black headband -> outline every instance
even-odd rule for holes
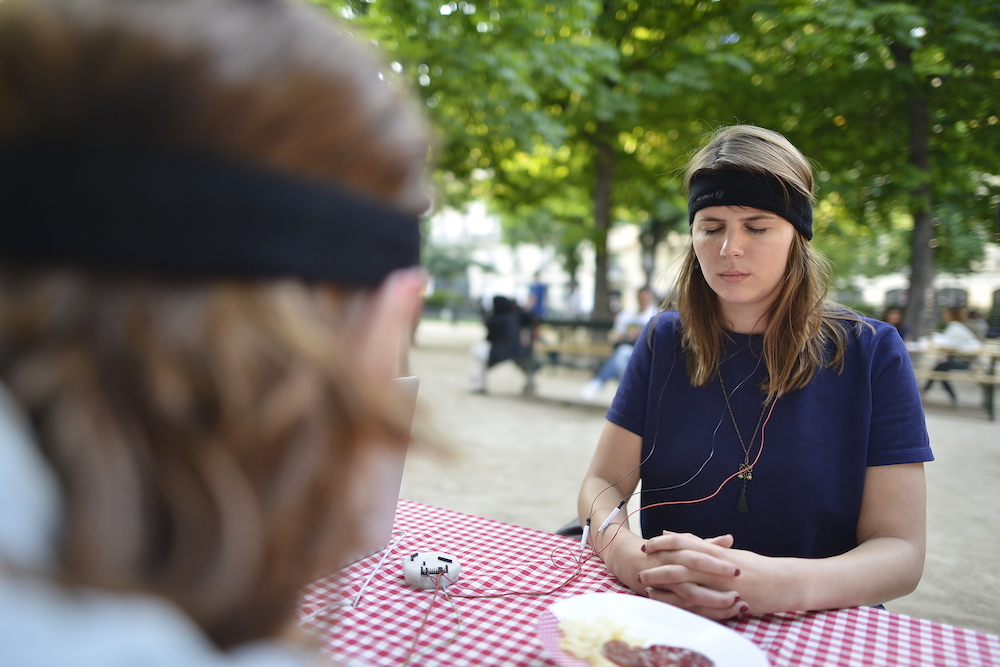
[[[99,269],[130,270],[182,276],[246,278],[292,276],[347,285],[376,286],[393,270],[418,264],[420,240],[417,217],[368,198],[313,181],[216,157],[181,155],[158,152],[69,147],[19,145],[0,148],[0,256],[19,261],[79,264]]]
[[[800,234],[808,240],[812,238],[812,207],[809,198],[796,189],[784,184],[779,178],[766,174],[741,170],[730,169],[696,175],[690,186],[688,207],[689,211],[689,224],[693,224],[695,214],[698,210],[713,206],[747,206],[773,212],[790,222]]]

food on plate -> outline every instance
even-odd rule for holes
[[[593,621],[567,619],[560,622],[558,627],[561,633],[560,648],[566,653],[587,661],[593,667],[618,667],[601,653],[607,642],[618,641],[631,645],[642,645],[643,641],[628,634],[624,627],[603,616]]]
[[[691,649],[660,644],[645,646],[645,641],[630,635],[624,627],[602,616],[593,622],[569,619],[559,622],[559,629],[561,633],[560,647],[564,652],[586,661],[593,667],[713,667],[714,662],[702,653]]]
[[[613,663],[621,667],[714,667],[714,662],[703,654],[692,649],[656,644],[644,647],[631,646],[625,642],[617,640],[606,642],[602,650],[603,655]]]

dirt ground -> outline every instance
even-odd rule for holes
[[[576,516],[575,497],[600,433],[615,389],[613,382],[591,404],[583,401],[577,392],[589,376],[582,370],[546,367],[537,377],[538,395],[534,398],[521,397],[522,374],[510,364],[499,365],[488,374],[489,394],[472,394],[469,390],[469,346],[484,336],[481,325],[426,320],[419,325],[410,359],[410,371],[421,378],[419,427],[440,450],[416,449],[408,458],[401,495],[407,499],[552,532]],[[936,460],[926,466],[928,490],[928,545],[924,577],[914,593],[885,605],[894,611],[1000,635],[1000,421],[990,423],[982,406],[979,387],[956,384],[960,397],[958,410],[951,409],[941,388],[933,388],[925,399],[926,419]]]

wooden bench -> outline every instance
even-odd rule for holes
[[[983,406],[991,422],[995,420],[995,398],[996,389],[1000,384],[1000,377],[997,373],[997,360],[1000,356],[1000,347],[992,343],[988,343],[978,355],[970,355],[971,367],[968,369],[957,369],[937,372],[933,367],[939,357],[951,351],[933,348],[918,351],[920,356],[914,366],[914,373],[921,387],[928,380],[946,381],[952,383],[969,383],[981,385],[983,392]]]
[[[580,357],[590,360],[603,360],[612,354],[614,347],[610,341],[570,341],[548,342],[540,341],[535,344],[534,348],[535,354],[543,359],[551,359],[553,354],[561,356]]]
[[[538,327],[535,339],[532,344],[530,358],[522,367],[526,375],[525,394],[530,395],[535,393],[534,374],[545,365],[559,365],[594,370],[614,351],[614,345],[608,338],[614,322],[579,320],[554,320],[550,319],[541,321]]]
[[[614,345],[608,338],[614,322],[580,320],[545,320],[540,323],[537,338],[534,343],[532,351],[539,364],[556,364],[593,369],[614,352]]]
[[[994,375],[978,370],[961,370],[939,371],[919,369],[915,369],[915,373],[918,380],[939,380],[953,382],[963,382],[995,386],[1000,385],[1000,376]]]

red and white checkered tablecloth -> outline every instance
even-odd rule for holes
[[[328,654],[345,664],[356,658],[374,667],[403,665],[418,639],[417,654],[411,664],[423,666],[552,667],[536,635],[536,621],[554,601],[585,593],[628,591],[608,573],[598,558],[590,556],[576,577],[579,542],[551,534],[402,500],[397,507],[396,528],[403,532],[380,569],[375,569],[383,553],[364,559],[344,571],[340,578],[321,579],[306,589],[299,608],[306,627],[319,636]],[[836,611],[753,616],[727,624],[763,649],[773,667],[790,667],[875,665],[976,667],[1000,664],[1000,637],[872,608],[855,608]],[[431,608],[434,592],[412,588],[403,582],[402,558],[418,551],[439,551],[455,555],[463,567],[460,580],[450,588],[454,609],[439,595]],[[514,596],[462,598],[457,596],[516,592]],[[355,607],[349,606],[364,586],[363,594]]]
[[[844,665],[889,665],[903,667],[977,667],[1000,666],[1000,637],[971,630],[870,607],[861,607],[825,612],[801,612],[771,615],[754,616],[726,623],[765,651],[773,667]]]

